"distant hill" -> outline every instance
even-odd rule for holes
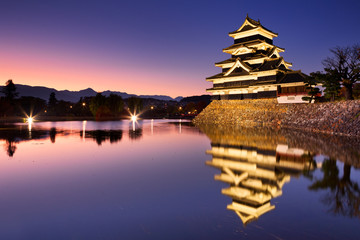
[[[87,97],[96,96],[97,92],[90,88],[78,91],[61,90],[61,91],[57,90],[53,88],[49,88],[40,86],[32,86],[19,84],[15,84],[18,92],[19,93],[18,97],[27,96],[31,96],[40,98],[48,101],[50,94],[54,92],[58,100],[61,100],[73,102],[78,102],[81,97]],[[111,94],[115,94],[120,96],[124,99],[135,96],[142,98],[151,98],[159,100],[168,101],[180,101],[183,97],[178,97],[174,99],[168,96],[164,95],[141,95],[129,94],[125,92],[113,91],[108,90],[102,92],[103,95],[108,96]],[[0,96],[3,96],[3,94],[0,90]],[[4,86],[0,86],[1,90]]]
[[[183,98],[179,101],[183,104],[186,104],[190,102],[202,102],[200,101],[207,103],[205,104],[209,104],[211,100],[211,96],[209,95],[202,95],[200,96],[192,96]]]

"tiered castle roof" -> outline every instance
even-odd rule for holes
[[[278,36],[278,34],[266,28],[258,21],[253,20],[247,15],[245,20],[241,27],[237,30],[229,33],[229,36],[234,38],[234,44],[228,47],[223,49],[223,52],[231,54],[231,58],[220,62],[215,63],[215,66],[222,68],[222,72],[213,76],[207,78],[207,80],[215,83],[224,83],[227,81],[231,81],[256,80],[236,84],[236,88],[243,87],[248,87],[258,85],[303,82],[306,75],[303,74],[299,71],[294,71],[289,68],[293,65],[290,63],[285,61],[279,54],[286,49],[273,45],[273,38]],[[220,86],[215,86],[211,90],[216,90],[228,87],[223,84]]]

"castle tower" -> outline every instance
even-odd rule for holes
[[[298,71],[294,71],[289,68],[293,65],[285,60],[279,55],[285,49],[273,45],[273,38],[279,35],[271,31],[260,24],[260,21],[256,21],[247,16],[243,24],[238,30],[229,33],[230,37],[234,38],[234,44],[224,49],[223,52],[231,54],[231,58],[214,64],[222,68],[222,72],[216,75],[207,78],[206,80],[213,83],[213,87],[206,90],[213,94],[213,99],[217,100],[273,98],[278,98],[278,103],[303,103],[302,97],[307,95],[304,80],[306,75]]]

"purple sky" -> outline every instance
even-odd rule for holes
[[[139,0],[135,1],[66,1],[38,1],[2,0],[0,6],[0,84],[4,84],[11,77],[16,84],[40,85],[60,89],[78,90],[90,87],[97,91],[110,90],[139,94],[165,94],[173,97],[206,94],[205,89],[212,86],[204,79],[221,71],[213,63],[229,58],[228,54],[222,53],[222,49],[232,44],[233,40],[227,34],[241,26],[247,13],[251,18],[260,19],[264,26],[280,35],[274,39],[274,45],[285,48],[284,59],[293,63],[292,69],[308,73],[322,69],[321,61],[330,54],[329,49],[336,46],[345,46],[360,43],[360,1],[355,0],[273,1],[244,1],[240,0],[204,1]]]

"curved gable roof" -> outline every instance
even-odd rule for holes
[[[251,30],[258,28],[261,28],[275,35],[279,35],[278,34],[264,27],[260,22],[260,20],[257,21],[252,19],[247,15],[244,22],[241,27],[237,30],[229,33],[229,35],[230,35],[234,34]]]

